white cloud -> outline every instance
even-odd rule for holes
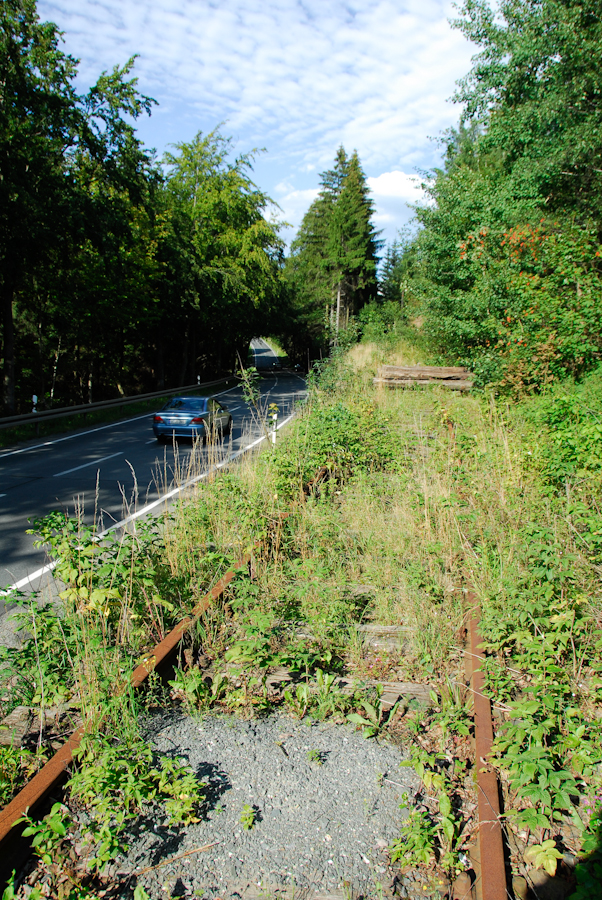
[[[282,196],[278,199],[278,204],[282,211],[279,217],[287,222],[293,229],[297,229],[305,213],[319,192],[317,188],[313,189],[295,190],[290,190],[286,195]],[[286,236],[290,238],[291,234]]]
[[[374,177],[368,177],[367,181],[376,202],[384,198],[400,199],[408,203],[415,203],[423,198],[423,192],[421,186],[421,179],[416,175],[408,174],[399,170],[393,170]]]
[[[468,70],[472,47],[446,21],[454,11],[450,0],[256,0],[38,0],[40,16],[57,22],[66,35],[66,49],[81,59],[80,78],[83,85],[92,83],[102,69],[109,69],[137,52],[136,72],[140,90],[158,99],[162,113],[139,125],[142,138],[161,152],[167,144],[189,139],[199,130],[208,131],[225,119],[224,133],[235,135],[238,150],[265,146],[274,168],[274,180],[270,183],[269,169],[262,165],[262,186],[271,194],[279,181],[298,188],[287,193],[291,198],[317,181],[315,173],[329,167],[340,142],[349,150],[357,149],[364,167],[376,179],[431,166],[439,161],[439,151],[428,138],[457,121],[459,111],[447,102],[456,80]]]

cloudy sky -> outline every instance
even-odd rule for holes
[[[39,16],[57,23],[64,33],[66,50],[81,60],[79,85],[82,90],[94,82],[99,73],[138,54],[136,69],[140,90],[159,102],[150,119],[139,120],[138,131],[145,144],[161,153],[172,143],[189,140],[200,130],[206,133],[223,121],[223,134],[232,136],[237,153],[265,147],[255,166],[255,180],[282,208],[281,216],[294,227],[285,235],[289,240],[317,191],[319,173],[331,165],[338,145],[359,152],[376,203],[376,223],[389,241],[412,215],[406,204],[421,198],[416,172],[439,164],[441,151],[431,139],[458,120],[459,109],[449,102],[456,80],[467,72],[474,49],[447,22],[454,12],[451,0],[182,0],[38,0]]]

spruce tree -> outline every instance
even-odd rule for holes
[[[346,324],[350,315],[376,296],[376,267],[380,242],[372,223],[373,205],[357,152],[348,157],[342,145],[337,152],[333,168],[320,175],[321,191],[304,217],[297,236],[292,245],[288,268],[289,279],[293,284],[297,316],[302,323],[309,327],[315,338],[324,330],[324,320],[329,321],[329,330],[336,332]]]
[[[347,321],[349,315],[357,311],[368,301],[375,298],[377,286],[376,281],[377,254],[380,244],[372,222],[373,206],[358,155],[355,151],[350,159],[340,193],[335,203],[330,223],[326,255],[331,276],[331,283],[336,292],[336,305],[335,328],[337,332],[343,321],[343,315]]]

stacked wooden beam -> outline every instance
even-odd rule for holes
[[[378,374],[373,383],[391,387],[408,387],[414,385],[424,385],[437,384],[450,389],[467,391],[472,387],[472,373],[462,367],[412,366],[396,366],[384,365],[379,368]]]

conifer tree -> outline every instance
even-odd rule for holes
[[[330,224],[326,254],[333,287],[336,291],[335,331],[339,330],[343,314],[346,318],[376,296],[376,280],[377,254],[380,244],[371,220],[373,208],[365,178],[357,153],[355,151],[349,161],[346,175],[334,207]]]
[[[293,286],[297,316],[316,340],[325,334],[325,318],[331,331],[336,333],[361,306],[376,296],[376,277],[377,255],[380,244],[372,222],[373,206],[357,152],[348,157],[342,145],[337,152],[334,167],[320,175],[321,191],[306,213],[292,247],[288,267],[289,280]]]

